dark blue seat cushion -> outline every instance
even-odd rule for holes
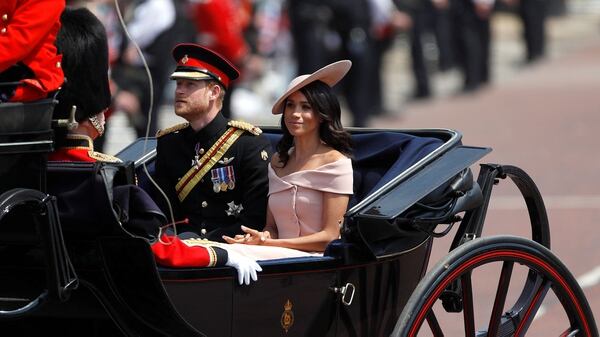
[[[403,133],[391,132],[379,132],[375,133],[353,134],[353,140],[355,145],[353,162],[354,174],[354,194],[350,202],[351,207],[370,194],[403,172],[443,144],[442,140],[429,137],[419,137]]]

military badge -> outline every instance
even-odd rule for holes
[[[194,167],[195,165],[196,169],[199,169],[200,165],[200,160],[199,162],[200,156],[200,155],[204,154],[205,150],[202,148],[200,148],[200,144],[198,142],[195,146],[195,152],[194,159],[192,159],[191,166]]]
[[[231,216],[238,217],[243,209],[243,208],[242,204],[236,205],[234,201],[232,201],[228,203],[227,204],[229,208],[225,211],[228,216]]]
[[[229,157],[231,158],[224,157],[223,159],[218,161],[219,164],[226,165],[230,163],[235,157]]]
[[[288,299],[284,305],[284,311],[280,319],[280,323],[282,327],[285,331],[287,333],[288,331],[294,323],[294,314],[292,310],[293,304],[292,306],[292,302]]]
[[[233,166],[226,166],[224,167],[215,168],[211,170],[211,180],[213,184],[213,190],[215,193],[224,192],[228,190],[233,190],[235,187],[235,175]]]
[[[185,64],[189,61],[188,55],[186,54],[181,60],[182,63]]]
[[[268,154],[266,150],[262,150],[260,154],[263,161],[266,161],[268,158]]]

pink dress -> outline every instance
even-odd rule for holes
[[[269,164],[268,170],[269,184],[269,193],[268,206],[274,217],[278,232],[278,238],[293,238],[318,232],[323,229],[322,216],[323,196],[325,192],[352,195],[353,191],[353,174],[351,160],[345,157],[334,162],[323,165],[314,169],[300,171],[281,177],[277,175]],[[237,251],[247,256],[259,260],[306,256],[314,256],[316,254],[287,248],[264,246],[255,246],[239,244],[233,244],[226,248]]]
[[[323,229],[322,216],[323,196],[325,192],[351,195],[353,191],[353,178],[351,160],[345,157],[341,159],[310,170],[298,171],[282,177],[278,177],[270,165],[268,169],[269,185],[269,193],[268,206],[274,216],[278,231],[279,238],[293,238],[315,233]]]

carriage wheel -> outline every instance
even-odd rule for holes
[[[455,336],[457,327],[464,336],[512,336],[541,335],[534,329],[547,325],[533,321],[547,299],[553,313],[558,306],[563,317],[556,321],[565,323],[552,336],[582,336],[597,337],[598,333],[590,307],[581,289],[572,275],[566,268],[548,249],[533,241],[513,236],[497,236],[477,239],[462,245],[450,253],[433,267],[413,292],[391,336]],[[448,314],[443,311],[453,312],[452,308],[440,307],[442,295],[452,283],[459,285],[460,291],[456,292],[460,298],[462,314]],[[477,269],[488,271],[490,267],[497,268],[499,273],[498,283],[483,282],[477,285],[473,276]],[[486,293],[485,289],[496,291],[491,310],[475,311],[477,294]],[[524,285],[514,303],[507,301],[512,279],[518,279],[517,269],[526,276]],[[481,319],[482,328],[476,331],[475,315]],[[448,318],[442,315],[454,315],[452,319],[442,320]],[[428,322],[429,329],[425,327],[424,321]],[[550,289],[556,297],[550,296]]]

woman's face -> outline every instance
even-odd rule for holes
[[[318,133],[319,124],[321,122],[318,114],[312,107],[302,92],[296,91],[287,98],[284,109],[284,121],[287,128],[292,136],[303,136],[314,133]]]

